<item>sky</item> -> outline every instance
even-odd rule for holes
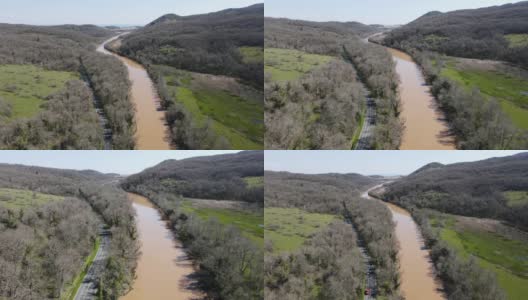
[[[0,5],[0,23],[9,23],[39,25],[78,24],[117,25],[144,25],[167,13],[174,13],[182,16],[187,15],[208,13],[229,8],[240,8],[261,2],[264,0],[3,0]]]
[[[265,151],[265,170],[278,171],[287,171],[295,173],[315,174],[328,173],[357,173],[365,175],[407,175],[427,164],[433,162],[439,162],[445,164],[449,164],[458,162],[475,161],[495,157],[508,156],[525,151],[404,151],[343,151]]]
[[[408,23],[428,12],[435,10],[445,12],[454,10],[484,7],[518,2],[520,1],[496,0],[397,0],[323,0],[265,0],[265,15],[271,17],[284,17],[292,19],[297,19],[317,21],[356,21],[367,24],[399,25]]]
[[[182,159],[191,157],[215,155],[229,153],[236,153],[240,151],[217,151],[213,150],[207,151],[146,151],[137,150],[121,151],[59,151],[55,150],[43,151],[6,151],[0,151],[0,163],[18,164],[56,168],[80,170],[95,170],[104,173],[115,173],[123,175],[129,175],[134,174],[168,159]]]

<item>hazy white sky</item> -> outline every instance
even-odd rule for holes
[[[285,17],[293,19],[298,19],[318,21],[356,21],[368,24],[379,24],[390,25],[405,24],[430,11],[438,10],[444,12],[455,10],[484,7],[518,2],[520,1],[502,0],[388,0],[265,0],[265,15],[272,17]]]
[[[140,151],[138,150],[122,151],[24,151],[0,151],[0,163],[4,163],[30,165],[56,168],[82,170],[90,169],[105,173],[116,173],[124,175],[128,175],[140,172],[146,168],[151,167],[167,159],[182,159],[192,157],[214,155],[228,153],[235,153],[240,151],[184,151]]]
[[[180,15],[186,15],[199,14],[217,11],[229,8],[239,8],[262,2],[262,0],[1,0],[0,5],[0,23],[11,23],[41,25],[72,24],[89,24],[108,25],[112,24],[125,25],[144,25],[161,16],[168,13],[174,13]]]
[[[265,170],[282,171],[287,171],[297,173],[315,174],[322,173],[357,173],[367,175],[406,175],[431,162],[438,162],[446,164],[469,161],[475,161],[493,157],[508,156],[525,151],[265,151]]]

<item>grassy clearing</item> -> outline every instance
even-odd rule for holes
[[[293,251],[301,247],[306,239],[307,239],[313,234],[321,230],[337,217],[334,215],[329,214],[309,213],[299,209],[291,208],[265,208],[264,212],[265,224],[265,236],[267,240],[271,240],[273,245],[273,251],[276,253]]]
[[[12,105],[12,113],[9,119],[24,118],[28,118],[33,116],[39,112],[41,106],[45,101],[46,97],[62,89],[68,80],[80,78],[76,74],[71,72],[51,71],[31,65],[0,65],[0,97]]]
[[[528,79],[512,74],[508,74],[501,71],[472,69],[464,68],[465,69],[458,68],[454,61],[450,61],[443,69],[441,73],[442,75],[458,82],[468,89],[477,88],[486,96],[496,98],[500,103],[503,110],[511,119],[514,124],[519,128],[528,129]]]
[[[73,300],[87,272],[94,260],[100,245],[100,238],[98,237],[95,242],[94,247],[92,251],[85,261],[81,269],[82,271],[73,280],[71,285],[67,289],[66,287],[67,292],[63,293],[61,299],[68,300]]]
[[[245,177],[243,178],[246,183],[249,187],[258,187],[263,186],[264,182],[264,177],[262,176],[257,176],[253,177]]]
[[[500,286],[507,292],[508,299],[517,300],[523,299],[528,293],[528,242],[507,237],[491,230],[487,227],[480,225],[476,220],[473,226],[463,225],[457,216],[441,215],[442,222],[432,222],[433,226],[440,227],[441,233],[441,238],[446,241],[464,257],[468,257],[471,255],[477,258],[481,266],[496,273]]]
[[[241,85],[231,78],[209,75],[198,74],[163,66],[162,69],[169,93],[175,97],[175,101],[182,103],[198,122],[204,123],[210,118],[214,130],[218,135],[223,136],[229,141],[233,149],[263,149],[263,134],[264,130],[263,119],[263,105],[261,99],[254,99],[250,92],[245,93],[243,89],[251,89]]]
[[[0,188],[0,206],[10,209],[23,209],[27,207],[42,205],[51,202],[64,200],[64,197],[47,194],[39,193],[28,190],[24,190],[4,188]]]
[[[524,47],[528,46],[528,34],[508,34],[504,36],[507,41],[508,41],[510,49],[511,48]]]
[[[239,50],[243,57],[243,61],[246,63],[262,63],[264,59],[264,51],[262,47],[240,47]]]
[[[528,191],[508,191],[503,193],[507,200],[507,205],[510,207],[516,207],[528,205]]]
[[[264,51],[265,72],[271,74],[271,79],[278,82],[294,80],[309,72],[315,68],[323,65],[329,62],[334,58],[330,56],[311,54],[295,50],[271,48],[266,48]]]
[[[263,226],[264,221],[262,214],[255,211],[227,208],[200,207],[193,204],[192,200],[186,200],[181,203],[181,208],[183,212],[196,214],[199,217],[203,219],[216,218],[221,224],[228,225],[232,225],[240,229],[245,236],[253,241],[260,246],[263,246],[264,233]]]

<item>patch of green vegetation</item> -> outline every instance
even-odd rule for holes
[[[14,189],[6,188],[0,188],[0,206],[10,209],[23,209],[27,207],[42,205],[51,202],[64,200],[64,197],[47,194],[39,193],[33,191],[27,190]]]
[[[426,36],[425,35],[424,40],[425,42],[433,47],[439,46],[438,45],[442,42],[450,39],[447,37],[440,36],[435,34],[430,34]]]
[[[478,88],[483,95],[495,98],[499,101],[503,110],[511,119],[514,124],[519,128],[528,129],[528,80],[516,76],[512,74],[506,74],[495,71],[471,70],[462,70],[457,68],[454,63],[450,62],[442,70],[441,74],[446,77],[458,82],[468,89]]]
[[[504,36],[507,41],[508,41],[510,49],[511,48],[524,47],[528,46],[528,34],[508,34]]]
[[[226,138],[234,149],[262,149],[264,128],[263,119],[263,107],[262,103],[251,99],[246,99],[221,89],[212,86],[207,88],[194,86],[193,81],[192,73],[163,66],[164,77],[169,93],[175,95],[176,101],[182,103],[198,122],[205,123],[209,118],[212,122],[212,127],[217,134]]]
[[[237,209],[225,208],[214,208],[193,206],[192,200],[186,200],[181,203],[181,210],[186,213],[192,213],[203,219],[216,218],[222,225],[231,225],[236,227],[242,231],[243,235],[250,239],[260,246],[263,246],[264,233],[263,224],[264,220],[262,215],[256,212]]]
[[[262,47],[252,47],[246,46],[244,47],[240,47],[239,50],[243,57],[244,64],[245,63],[262,63],[264,58],[264,51]]]
[[[528,205],[528,191],[507,191],[502,194],[506,197],[507,201],[507,205],[510,207],[516,207]]]
[[[338,217],[334,215],[328,214],[311,213],[295,208],[264,208],[265,230],[265,236],[267,240],[271,240],[273,245],[273,251],[276,253],[293,251],[301,247],[306,239],[310,238],[311,235],[321,230]]]
[[[254,176],[252,177],[245,177],[243,178],[246,183],[250,188],[253,187],[259,187],[263,186],[264,182],[264,177],[262,176]]]
[[[0,97],[12,105],[12,113],[9,119],[24,118],[28,118],[33,116],[38,112],[46,97],[62,89],[67,81],[80,78],[77,74],[71,72],[53,71],[48,70],[32,65],[0,65]]]
[[[478,260],[480,265],[485,268],[493,271],[497,276],[499,284],[507,293],[508,299],[521,300],[528,292],[528,243],[517,240],[512,240],[492,232],[467,228],[461,229],[451,222],[445,222],[441,221],[434,222],[436,226],[441,225],[441,238],[447,242],[459,253],[464,257],[475,256]]]
[[[76,297],[77,292],[87,273],[94,260],[100,246],[100,238],[98,237],[90,254],[86,259],[81,269],[82,271],[77,275],[69,286],[69,288],[66,288],[66,291],[61,298],[62,299],[72,300]]]
[[[309,72],[315,68],[323,65],[331,61],[334,57],[322,55],[310,54],[300,51],[287,49],[267,48],[264,51],[265,72],[271,74],[271,79],[278,82],[285,81],[289,81],[294,80]]]

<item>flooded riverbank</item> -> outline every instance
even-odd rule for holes
[[[141,253],[136,271],[136,277],[131,291],[120,299],[127,300],[160,299],[200,299],[204,296],[199,292],[189,288],[195,283],[190,277],[195,271],[190,260],[187,257],[180,243],[174,238],[173,234],[167,227],[167,223],[161,219],[161,215],[155,206],[146,198],[136,194],[128,193],[129,199],[133,202],[133,206],[136,212],[136,219],[141,245]]]
[[[129,78],[132,83],[131,94],[131,98],[135,107],[135,112],[136,132],[135,136],[136,142],[136,149],[141,150],[167,150],[171,148],[168,136],[168,129],[165,123],[165,116],[164,112],[160,110],[160,101],[155,90],[154,85],[145,68],[141,65],[125,57],[120,56],[105,49],[104,45],[118,38],[118,36],[106,41],[97,48],[97,51],[109,55],[113,55],[122,61],[128,69]]]
[[[429,256],[429,251],[424,248],[424,244],[419,229],[408,211],[395,205],[385,202],[383,202],[390,210],[396,225],[395,232],[400,247],[398,257],[400,266],[401,284],[400,288],[404,297],[408,300],[420,300],[424,299],[433,300],[441,300],[445,299],[440,290],[442,286],[440,282],[435,278],[433,266]],[[369,196],[367,191],[361,197],[375,201],[380,201]],[[379,186],[370,189],[373,190],[379,188]]]

